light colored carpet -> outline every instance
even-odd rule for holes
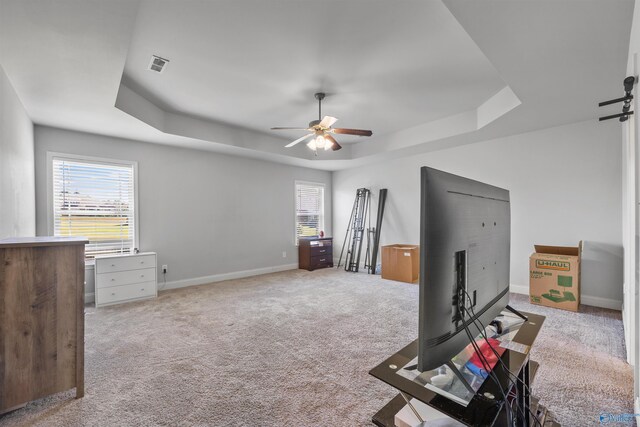
[[[76,401],[69,392],[40,400],[0,418],[0,425],[67,426],[144,426],[148,425],[207,426],[368,426],[372,415],[397,393],[393,389],[367,374],[370,369],[417,337],[418,286],[382,280],[379,276],[347,273],[341,270],[329,269],[310,272],[298,270],[164,292],[154,300],[99,309],[88,307],[86,318],[86,396]],[[596,425],[599,412],[632,413],[632,369],[625,363],[622,325],[619,312],[585,307],[579,314],[528,305],[526,297],[512,296],[515,308],[543,314],[548,317],[531,356],[542,364],[533,390],[564,426]]]

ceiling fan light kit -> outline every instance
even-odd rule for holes
[[[330,149],[334,151],[340,150],[342,147],[330,133],[364,136],[371,136],[373,132],[369,130],[338,128],[332,128],[332,125],[339,119],[329,116],[322,117],[321,103],[327,94],[320,92],[313,95],[318,101],[319,112],[318,119],[309,122],[308,128],[282,127],[272,127],[271,130],[306,130],[310,133],[295,140],[285,146],[287,148],[291,147],[301,142],[313,137],[314,138],[305,145],[314,151],[317,157],[317,149],[328,151]]]
[[[327,141],[324,136],[320,135],[318,135],[318,136],[310,141],[307,145],[309,148],[317,152],[318,149],[323,149],[326,151],[330,149],[334,145],[332,141]]]

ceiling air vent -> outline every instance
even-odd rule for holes
[[[161,73],[163,72],[166,65],[169,61],[168,59],[165,59],[155,55],[152,55],[149,65],[148,69],[156,72]]]

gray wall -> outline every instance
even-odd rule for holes
[[[46,127],[35,126],[35,142],[37,234],[43,235],[49,234],[47,219],[47,151],[134,161],[138,161],[138,174],[140,250],[158,252],[158,265],[167,264],[169,270],[166,279],[170,287],[202,283],[226,278],[237,277],[237,273],[253,270],[257,273],[293,267],[297,264],[297,250],[294,240],[294,180],[302,180],[326,183],[326,232],[330,237],[332,220],[331,187],[331,173],[327,172],[207,152],[81,133]],[[93,281],[88,276],[87,293],[93,293]],[[159,273],[160,284],[163,276]]]
[[[621,133],[619,123],[599,123],[594,120],[522,134],[370,165],[334,173],[334,230],[345,230],[357,187],[371,188],[373,195],[372,212],[376,213],[378,188],[389,188],[380,244],[407,243],[419,244],[419,167],[430,166],[508,189],[511,193],[512,232],[511,271],[512,291],[528,292],[528,259],[535,244],[576,246],[580,240],[587,241],[583,268],[582,303],[620,308],[622,297],[621,204]]]
[[[35,236],[35,195],[34,172],[34,146],[33,125],[2,67],[0,65],[0,239],[9,237],[28,236]]]

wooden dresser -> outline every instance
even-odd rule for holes
[[[333,246],[331,237],[299,237],[299,268],[311,271],[322,268],[333,267]]]
[[[76,387],[76,398],[84,396],[84,292],[85,244],[89,242],[83,238],[36,237],[0,240],[0,414],[20,407],[30,401]]]
[[[145,252],[136,254],[101,257],[95,258],[95,299],[96,307],[156,297],[157,293],[156,268],[156,252]]]

